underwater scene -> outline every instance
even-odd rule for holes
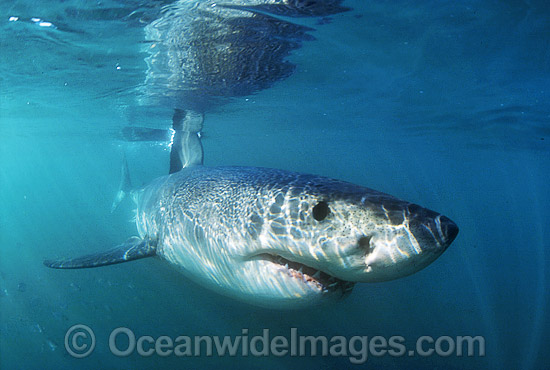
[[[545,1],[186,0],[0,1],[0,369],[546,369],[550,367],[550,224],[550,5]]]

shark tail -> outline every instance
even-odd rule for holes
[[[123,155],[123,161],[121,171],[121,180],[118,191],[112,204],[111,209],[111,214],[115,211],[119,205],[126,196],[126,195],[132,191],[132,186],[129,173],[128,165],[125,153]]]

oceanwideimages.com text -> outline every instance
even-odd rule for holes
[[[130,328],[120,327],[111,331],[106,341],[112,354],[119,357],[125,357],[135,354],[146,357],[155,356],[165,357],[169,356],[186,357],[215,356],[244,357],[251,356],[256,357],[269,356],[282,357],[286,356],[297,357],[318,356],[347,357],[352,364],[364,364],[370,356],[380,357],[385,356],[399,357],[406,356],[440,356],[444,357],[455,356],[485,356],[485,339],[481,336],[441,336],[436,338],[429,336],[419,336],[412,345],[402,336],[397,335],[388,337],[380,336],[322,336],[304,335],[298,332],[298,328],[291,328],[288,335],[272,335],[269,329],[263,329],[261,333],[254,335],[247,329],[242,329],[240,335],[228,336],[195,336],[181,335],[174,337],[163,335],[154,337],[147,335],[137,336]],[[80,358],[88,356],[93,352],[96,344],[95,333],[87,326],[81,324],[72,326],[67,332],[65,338],[65,347],[68,353],[74,357]]]

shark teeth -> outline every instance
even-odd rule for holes
[[[307,284],[315,286],[324,293],[334,292],[340,290],[343,295],[351,291],[355,283],[342,280],[314,268],[301,263],[289,260],[279,255],[275,255],[264,253],[254,257],[256,258],[265,259],[279,265],[286,270],[290,276],[300,280]]]

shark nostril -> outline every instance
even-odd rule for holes
[[[360,248],[366,251],[367,255],[368,254],[372,251],[371,250],[370,242],[372,238],[371,236],[364,236],[360,238],[359,237],[358,244],[359,248]]]

